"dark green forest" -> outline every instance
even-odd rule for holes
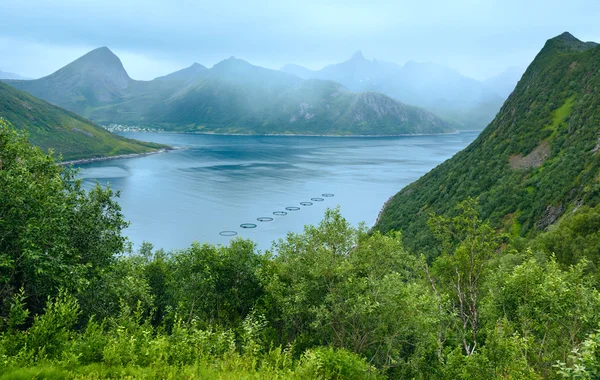
[[[387,203],[376,226],[383,233],[394,230],[402,230],[405,235],[405,243],[413,249],[428,247],[433,249],[433,235],[426,226],[430,213],[452,215],[458,204],[468,197],[479,198],[479,208],[482,218],[490,221],[493,228],[523,237],[533,236],[583,205],[594,206],[600,202],[600,70],[600,45],[581,42],[567,32],[547,41],[493,121],[471,145],[402,190]]]
[[[329,209],[318,226],[306,226],[302,234],[290,233],[263,253],[251,241],[238,239],[225,246],[193,244],[185,249],[168,252],[153,249],[149,242],[133,253],[122,231],[127,226],[117,201],[118,194],[99,186],[85,192],[73,169],[56,165],[54,157],[29,144],[26,136],[1,121],[0,134],[0,379],[126,378],[215,379],[265,378],[366,379],[401,378],[428,379],[594,379],[600,374],[599,347],[600,300],[598,271],[600,207],[583,206],[567,216],[552,230],[525,238],[499,232],[480,216],[481,203],[471,197],[459,203],[451,216],[431,214],[425,227],[432,238],[431,245],[418,250],[405,247],[400,232],[385,234],[348,224],[339,209]]]

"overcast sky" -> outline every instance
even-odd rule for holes
[[[199,62],[209,67],[221,60],[233,56],[244,59],[254,64],[277,69],[287,63],[297,63],[313,69],[348,59],[357,49],[367,57],[404,64],[408,60],[439,63],[457,69],[464,74],[481,80],[499,73],[511,66],[526,66],[543,45],[544,41],[567,30],[580,39],[600,41],[600,0],[513,0],[491,1],[463,0],[311,0],[297,1],[275,0],[213,0],[0,0],[0,70],[36,78],[47,75],[96,47],[107,46],[120,57],[131,77],[135,79],[150,79]]]

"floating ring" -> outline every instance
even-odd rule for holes
[[[277,211],[273,212],[273,215],[279,216],[283,216],[287,215],[287,212],[283,211]]]
[[[289,211],[297,211],[301,209],[298,207],[292,206],[290,207],[286,207],[285,209]]]
[[[311,206],[314,204],[311,202],[301,202],[299,203],[303,206]]]
[[[273,218],[269,217],[261,217],[257,218],[257,221],[262,222],[268,222],[273,221]]]
[[[237,234],[237,232],[235,231],[223,231],[219,232],[219,235],[224,236],[236,236]]]
[[[316,198],[311,198],[311,201],[315,201],[317,202],[324,201],[324,200],[323,198],[319,198],[315,197]]]
[[[325,197],[332,197],[335,195],[331,193],[323,193],[322,196]]]
[[[256,228],[257,226],[256,224],[252,223],[244,223],[239,226],[242,228],[247,229]]]

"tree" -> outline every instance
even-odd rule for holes
[[[411,377],[430,364],[426,359],[436,350],[435,335],[438,319],[435,301],[426,283],[418,271],[422,265],[421,260],[407,253],[403,248],[399,234],[384,236],[377,232],[370,236],[364,229],[352,227],[341,215],[339,209],[326,211],[324,220],[317,226],[306,226],[303,234],[289,234],[285,240],[280,240],[274,247],[275,256],[264,280],[267,294],[275,300],[278,311],[271,314],[279,316],[274,321],[282,336],[288,339],[283,344],[294,341],[301,348],[328,345],[345,349],[365,357],[369,362],[386,369],[395,377]]]
[[[38,148],[30,146],[25,135],[17,132],[5,121],[0,119],[0,301],[0,316],[7,316],[10,299],[23,287],[28,310],[34,315],[41,311],[47,298],[57,295],[59,287],[75,292],[86,288],[112,261],[115,254],[124,250],[126,240],[120,233],[126,226],[118,204],[112,199],[116,195],[109,188],[103,189],[98,185],[89,191],[83,190],[74,170],[57,165],[51,151],[48,155]]]
[[[466,356],[473,354],[480,343],[478,339],[479,330],[481,326],[480,305],[482,290],[490,261],[494,253],[499,248],[499,237],[489,225],[481,221],[476,210],[477,200],[469,198],[457,206],[458,215],[450,218],[442,216],[432,216],[429,223],[435,235],[441,241],[442,253],[435,262],[433,268],[433,278],[426,266],[427,271],[432,287],[442,302],[437,289],[444,292],[451,298],[451,314],[456,313],[460,321],[459,328],[459,335]]]

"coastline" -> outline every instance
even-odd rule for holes
[[[106,161],[115,159],[119,159],[140,157],[153,155],[157,154],[166,153],[172,149],[160,149],[155,151],[143,153],[124,154],[124,155],[109,156],[95,157],[82,159],[74,160],[59,162],[58,165],[64,166],[81,164],[95,162]]]
[[[480,132],[483,130],[462,130],[460,131],[456,130],[451,132],[429,133],[401,134],[361,135],[343,135],[321,134],[255,134],[233,133],[202,132],[192,131],[116,131],[116,133],[154,133],[177,134],[206,135],[225,136],[247,136],[266,137],[270,136],[277,137],[317,137],[340,138],[371,138],[394,137],[407,137],[430,136],[434,136],[453,135],[463,133]]]
[[[232,133],[223,133],[201,132],[180,132],[186,134],[213,135],[224,136],[252,136],[265,137],[269,136],[280,137],[318,137],[341,138],[366,138],[389,137],[400,137],[423,136],[451,135],[461,133],[458,131],[453,131],[451,132],[430,133],[408,134],[378,135],[343,135],[321,134],[254,134]]]

